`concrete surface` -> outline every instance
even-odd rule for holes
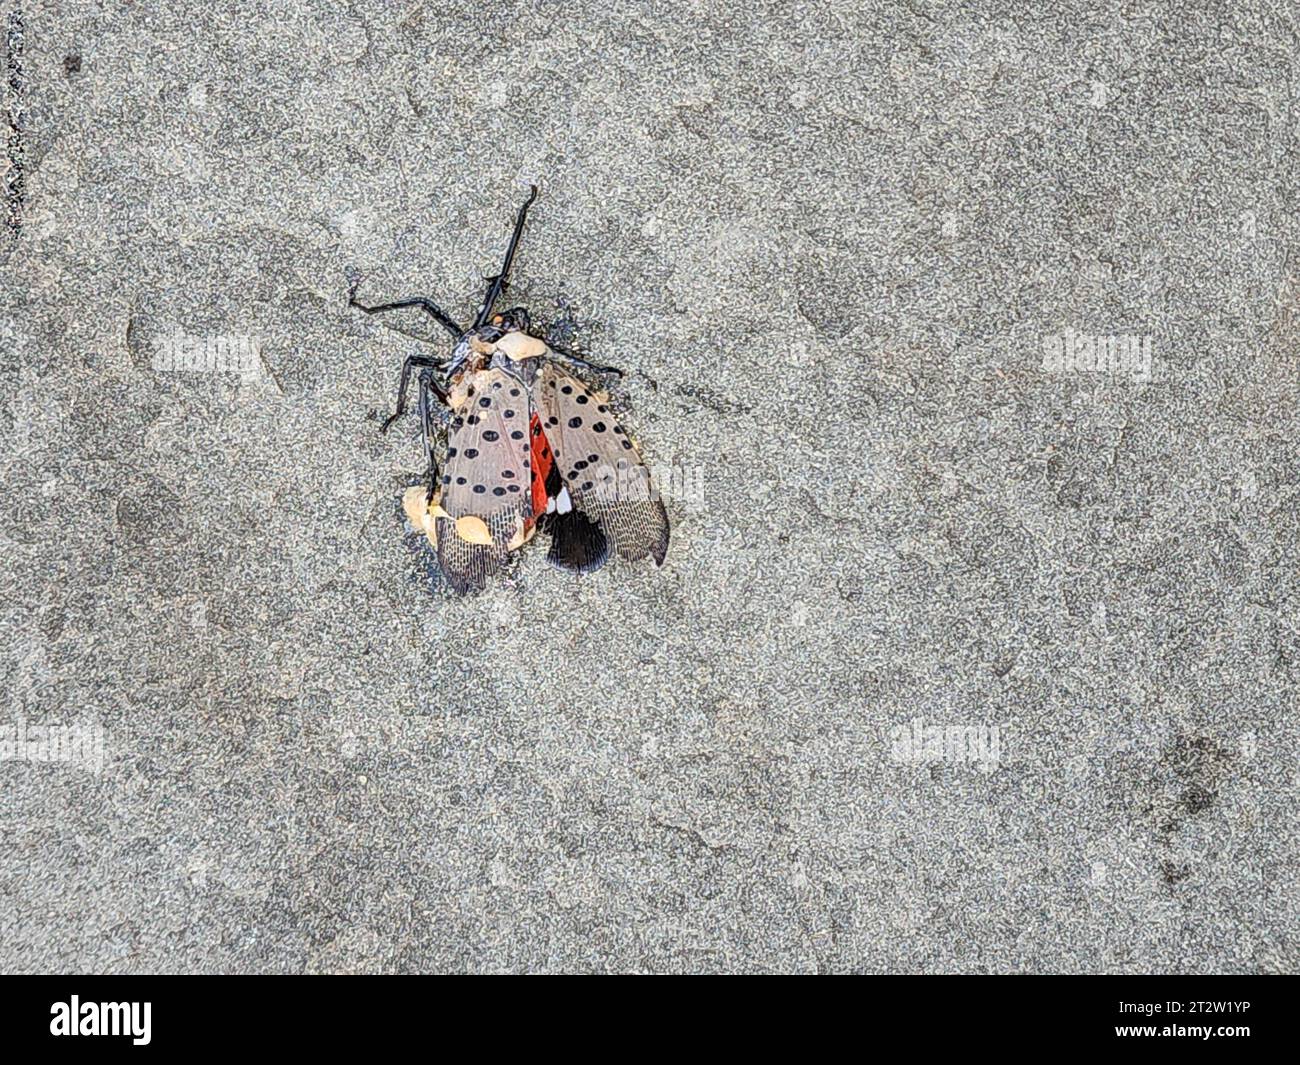
[[[21,4],[20,32],[8,34],[8,228],[3,237],[3,674],[11,757],[0,764],[0,968],[6,971],[1273,972],[1297,970],[1297,389],[1300,340],[1297,15],[1283,4],[543,3]],[[668,491],[674,537],[665,569],[624,563],[579,580],[547,568],[540,544],[482,597],[454,601],[430,584],[425,549],[404,530],[398,497],[421,469],[414,421],[380,439],[401,358],[434,333],[417,315],[382,324],[345,308],[349,270],[372,299],[427,292],[468,317],[529,179],[543,186],[514,276],[514,300],[628,374],[615,397],[653,462],[676,465],[685,488]],[[1152,374],[1044,369],[1044,338],[1065,332],[1146,338]],[[102,729],[103,768],[15,745],[18,726]],[[249,374],[158,370],[160,351],[253,351]],[[913,735],[974,725],[980,758],[916,756]]]

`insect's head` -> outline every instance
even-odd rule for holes
[[[486,368],[490,358],[491,344],[480,339],[481,330],[471,329],[464,334],[453,350],[446,364],[446,374],[450,377],[454,377],[464,372],[472,372]]]
[[[528,332],[530,327],[530,318],[526,309],[522,307],[515,307],[492,316],[490,324],[500,330],[502,334],[514,331]]]
[[[547,351],[545,342],[529,334],[530,316],[525,308],[517,307],[495,314],[483,324],[470,329],[462,335],[447,363],[446,375],[453,377],[465,372],[475,372],[489,367],[495,355],[514,360],[533,358]]]

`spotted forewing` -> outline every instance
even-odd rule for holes
[[[537,374],[533,386],[533,400],[554,455],[556,467],[572,499],[573,508],[596,523],[620,556],[628,560],[652,556],[658,565],[664,561],[670,532],[665,508],[638,451],[604,400],[553,362],[545,362]]]
[[[448,516],[437,518],[438,558],[451,585],[459,591],[482,587],[487,577],[496,572],[530,531],[532,520],[530,421],[532,398],[520,379],[502,369],[488,369],[465,375],[448,396],[453,415],[448,429],[447,458],[442,481],[441,506]]]

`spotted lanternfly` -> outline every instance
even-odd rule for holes
[[[358,302],[354,283],[349,304],[369,314],[420,307],[452,335],[456,343],[447,359],[412,354],[403,363],[395,412],[382,426],[384,432],[404,413],[412,373],[418,370],[418,406],[428,467],[428,484],[408,490],[403,504],[413,524],[427,533],[448,583],[457,593],[480,589],[538,529],[550,536],[549,561],[564,569],[585,573],[601,567],[612,550],[626,560],[652,557],[662,565],[670,538],[667,516],[638,450],[613,414],[607,399],[565,368],[622,375],[616,368],[591,364],[574,353],[530,333],[529,313],[521,307],[494,314],[494,306],[505,288],[529,208],[538,194],[535,186],[517,216],[502,270],[493,276],[472,327],[465,330],[428,298],[415,297],[369,307]],[[445,459],[439,468],[439,426],[446,429]]]

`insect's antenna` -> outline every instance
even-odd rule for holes
[[[505,286],[521,236],[528,210],[538,195],[537,185],[532,185],[529,197],[519,210],[512,236],[501,272],[489,279],[491,283],[473,328],[477,329],[486,323],[496,302]]]

